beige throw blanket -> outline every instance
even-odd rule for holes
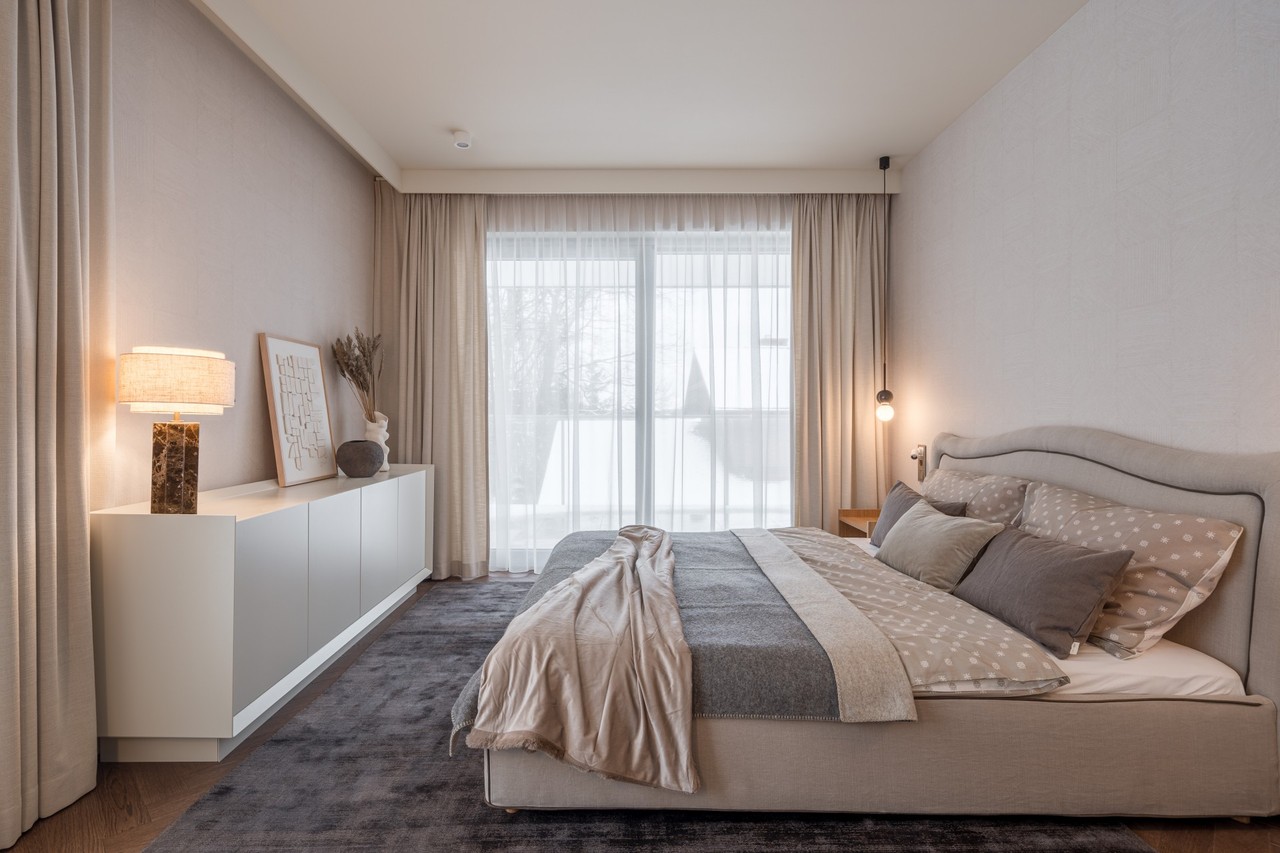
[[[516,617],[483,665],[477,717],[466,743],[473,748],[539,750],[576,767],[616,779],[690,793],[699,788],[692,747],[692,665],[674,593],[673,576],[675,563],[669,534],[653,527],[632,526],[621,529],[615,542],[605,553],[548,591],[538,602]]]
[[[760,529],[732,530],[766,576],[824,649],[831,663],[837,690],[840,722],[916,721],[917,717],[911,684],[898,652],[886,636],[854,603],[835,591],[831,583],[812,568],[772,532]]]

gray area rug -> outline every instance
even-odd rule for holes
[[[147,849],[153,851],[589,851],[627,848],[700,851],[989,851],[1007,853],[1094,851],[1150,853],[1151,849],[1118,821],[981,818],[933,818],[659,812],[521,812],[512,816],[483,804],[481,755],[463,747],[459,756],[449,758],[450,707],[464,684],[499,637],[529,586],[523,583],[452,583],[433,583],[428,594],[366,650],[336,682],[202,798]]]

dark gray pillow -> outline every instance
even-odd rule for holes
[[[1037,537],[1011,527],[992,539],[972,570],[955,589],[953,594],[1008,624],[1045,647],[1061,660],[1072,654],[1073,645],[1084,642],[1133,555],[1132,551],[1099,551]]]
[[[877,547],[881,546],[886,535],[903,514],[923,498],[920,494],[899,480],[887,494],[885,501],[870,537],[870,544]],[[931,505],[946,515],[956,517],[964,516],[967,504],[963,502],[930,501]]]

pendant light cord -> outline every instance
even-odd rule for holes
[[[887,174],[888,168],[886,163],[882,173],[882,196],[884,200],[883,208],[885,237],[883,242],[885,275],[883,285],[883,294],[880,300],[880,335],[882,370],[882,389],[887,390],[888,386],[887,378],[888,356],[888,327],[890,291],[889,282],[890,259],[889,254],[889,202],[887,192]]]

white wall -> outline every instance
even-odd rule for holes
[[[893,211],[891,384],[900,417],[892,424],[894,475],[914,482],[908,448],[943,431],[976,436],[1028,425],[1080,423],[1182,447],[1246,452],[1280,450],[1280,4],[1272,0],[1093,0],[909,163]]]
[[[372,315],[372,175],[189,3],[172,0],[116,0],[113,7],[113,62],[115,174],[116,352],[146,343],[223,350],[237,365],[237,404],[221,416],[201,418],[201,489],[275,477],[275,466],[257,338],[261,331],[320,344],[326,358],[328,393],[336,442],[363,436],[363,425],[356,404],[335,372],[327,344],[357,324],[367,329]],[[150,424],[157,416],[136,414],[117,406],[113,504],[143,500],[149,495]]]

